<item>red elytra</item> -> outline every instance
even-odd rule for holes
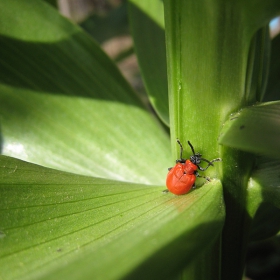
[[[197,169],[204,171],[211,165],[213,166],[213,162],[217,161],[221,161],[220,157],[211,161],[204,159],[200,153],[195,153],[194,148],[188,140],[188,143],[192,150],[193,154],[188,160],[182,158],[183,149],[182,145],[177,138],[177,142],[180,146],[180,159],[176,160],[176,165],[169,169],[166,180],[166,185],[169,191],[174,194],[178,195],[182,195],[188,193],[195,184],[196,177],[202,177],[209,181],[211,180],[206,177],[200,175],[197,171]],[[203,160],[209,164],[204,168],[199,165]]]

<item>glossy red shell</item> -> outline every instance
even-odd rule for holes
[[[199,168],[189,160],[188,160],[184,163],[178,163],[168,172],[166,180],[166,185],[169,191],[173,193],[173,194],[180,195],[188,193],[191,189],[195,182],[196,178],[195,171]]]

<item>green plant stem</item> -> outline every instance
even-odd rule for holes
[[[221,164],[216,163],[217,168],[209,168],[206,173],[211,177],[223,178],[224,196],[227,212],[223,235],[221,255],[205,256],[209,263],[213,263],[213,257],[219,264],[221,259],[221,279],[240,279],[243,272],[247,238],[247,230],[250,225],[250,220],[246,210],[246,194],[247,184],[253,162],[252,157],[233,149],[225,148],[219,149],[217,141],[222,124],[229,116],[233,112],[256,101],[256,97],[251,94],[245,94],[248,57],[253,31],[245,28],[248,20],[244,16],[246,5],[241,7],[239,2],[232,1],[212,0],[205,5],[204,1],[165,0],[165,17],[169,90],[171,138],[174,158],[178,157],[178,149],[175,138],[179,138],[184,146],[189,139],[197,151],[201,152],[208,160],[219,156],[224,160]],[[220,270],[216,267],[216,280],[220,275]],[[210,276],[212,272],[209,268],[205,268]]]
[[[251,226],[252,220],[246,208],[247,188],[248,181],[251,171],[254,158],[252,155],[236,151],[236,150],[228,148],[224,148],[223,151],[224,156],[227,160],[227,164],[223,165],[223,178],[224,198],[226,206],[226,218],[223,231],[222,252],[222,260],[221,264],[222,268],[222,275],[221,279],[241,279],[244,269],[246,249],[249,236],[249,230]]]
[[[204,279],[215,280],[220,277],[219,276],[220,266],[220,262],[217,257],[220,256],[221,240],[221,238],[218,238],[212,246],[204,251],[195,259],[193,261],[188,267],[181,275],[180,279],[184,280],[184,279],[188,280],[189,279]],[[218,277],[217,275],[218,272]]]

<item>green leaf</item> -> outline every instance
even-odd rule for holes
[[[249,183],[248,188],[250,200],[255,203],[256,201],[270,203],[279,208],[280,208],[280,188],[279,190],[280,182],[280,160],[263,157],[258,158],[258,163],[252,175],[252,177]]]
[[[269,70],[269,61],[270,47],[269,26],[264,27],[259,29],[254,35],[250,45],[247,67],[246,82],[245,97],[248,101],[253,100],[262,101],[265,93],[265,88],[266,88]]]
[[[129,5],[129,16],[131,29],[134,41],[135,49],[142,74],[150,101],[158,115],[165,124],[169,125],[168,94],[166,56],[165,43],[164,20],[163,2],[159,0],[154,0],[136,1],[130,0]]]
[[[247,210],[251,217],[254,218],[251,231],[250,238],[252,240],[256,240],[268,238],[276,234],[280,228],[279,224],[280,218],[280,192],[279,188],[280,184],[280,161],[271,158],[263,157],[258,157],[257,164],[248,183]]]
[[[241,150],[248,151],[260,154],[263,154],[279,158],[280,156],[280,147],[279,143],[280,137],[280,127],[279,123],[280,111],[280,102],[269,102],[242,109],[242,110],[237,113],[231,115],[228,121],[223,126],[219,140],[219,143],[228,146],[236,148]]]
[[[93,41],[79,28],[75,26],[42,1],[26,1],[12,0],[0,3],[0,42],[2,55],[0,61],[0,84],[1,142],[2,153],[11,156],[49,167],[81,174],[149,184],[164,184],[167,169],[170,165],[169,138],[156,120],[144,106],[113,63]]]
[[[269,75],[265,96],[265,101],[270,101],[279,100],[280,98],[280,79],[279,75],[280,71],[280,57],[279,53],[280,45],[280,34],[279,34],[272,40],[271,45],[270,66],[269,71]]]
[[[7,36],[20,40],[34,42],[46,42],[44,43],[58,42],[71,36],[76,34],[79,30],[76,26],[72,24],[67,20],[61,17],[56,11],[43,1],[33,1],[35,0],[28,1],[13,0],[9,1],[1,1],[0,6],[0,11],[1,15],[0,20],[0,35]],[[21,30],[17,27],[21,25]]]
[[[257,211],[252,224],[252,228],[250,234],[250,240],[253,241],[266,239],[270,238],[274,236],[279,232],[280,228],[280,209],[268,203],[264,203],[262,204],[261,204]]]
[[[129,0],[129,2],[134,4],[139,10],[143,10],[141,11],[146,14],[146,17],[148,17],[155,23],[162,28],[164,28],[163,5],[163,1],[159,0],[151,0],[153,1],[144,0],[140,1],[136,0]]]
[[[220,182],[216,180],[181,197],[162,192],[162,187],[140,185],[76,175],[46,168],[1,155],[0,160],[0,217],[0,248],[0,274],[2,279],[79,279],[118,279],[126,277],[133,279],[137,277],[144,279],[169,279],[198,256],[216,241],[222,229],[224,217],[224,207]]]

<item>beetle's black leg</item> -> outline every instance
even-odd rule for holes
[[[210,161],[211,165],[213,162],[222,161],[222,159],[221,158],[217,158]]]
[[[203,178],[207,179],[206,180],[210,182],[211,181],[210,177],[207,176]]]
[[[205,179],[210,182],[211,181],[209,177],[204,176],[200,175],[197,171],[195,173],[196,177],[204,178]]]
[[[208,165],[204,168],[200,166],[198,166],[199,170],[203,171],[207,170],[210,165],[213,166],[214,166],[213,163],[213,162],[220,161],[221,161],[221,158],[214,159],[210,161],[207,160],[203,158],[200,159],[206,162],[208,162]]]

